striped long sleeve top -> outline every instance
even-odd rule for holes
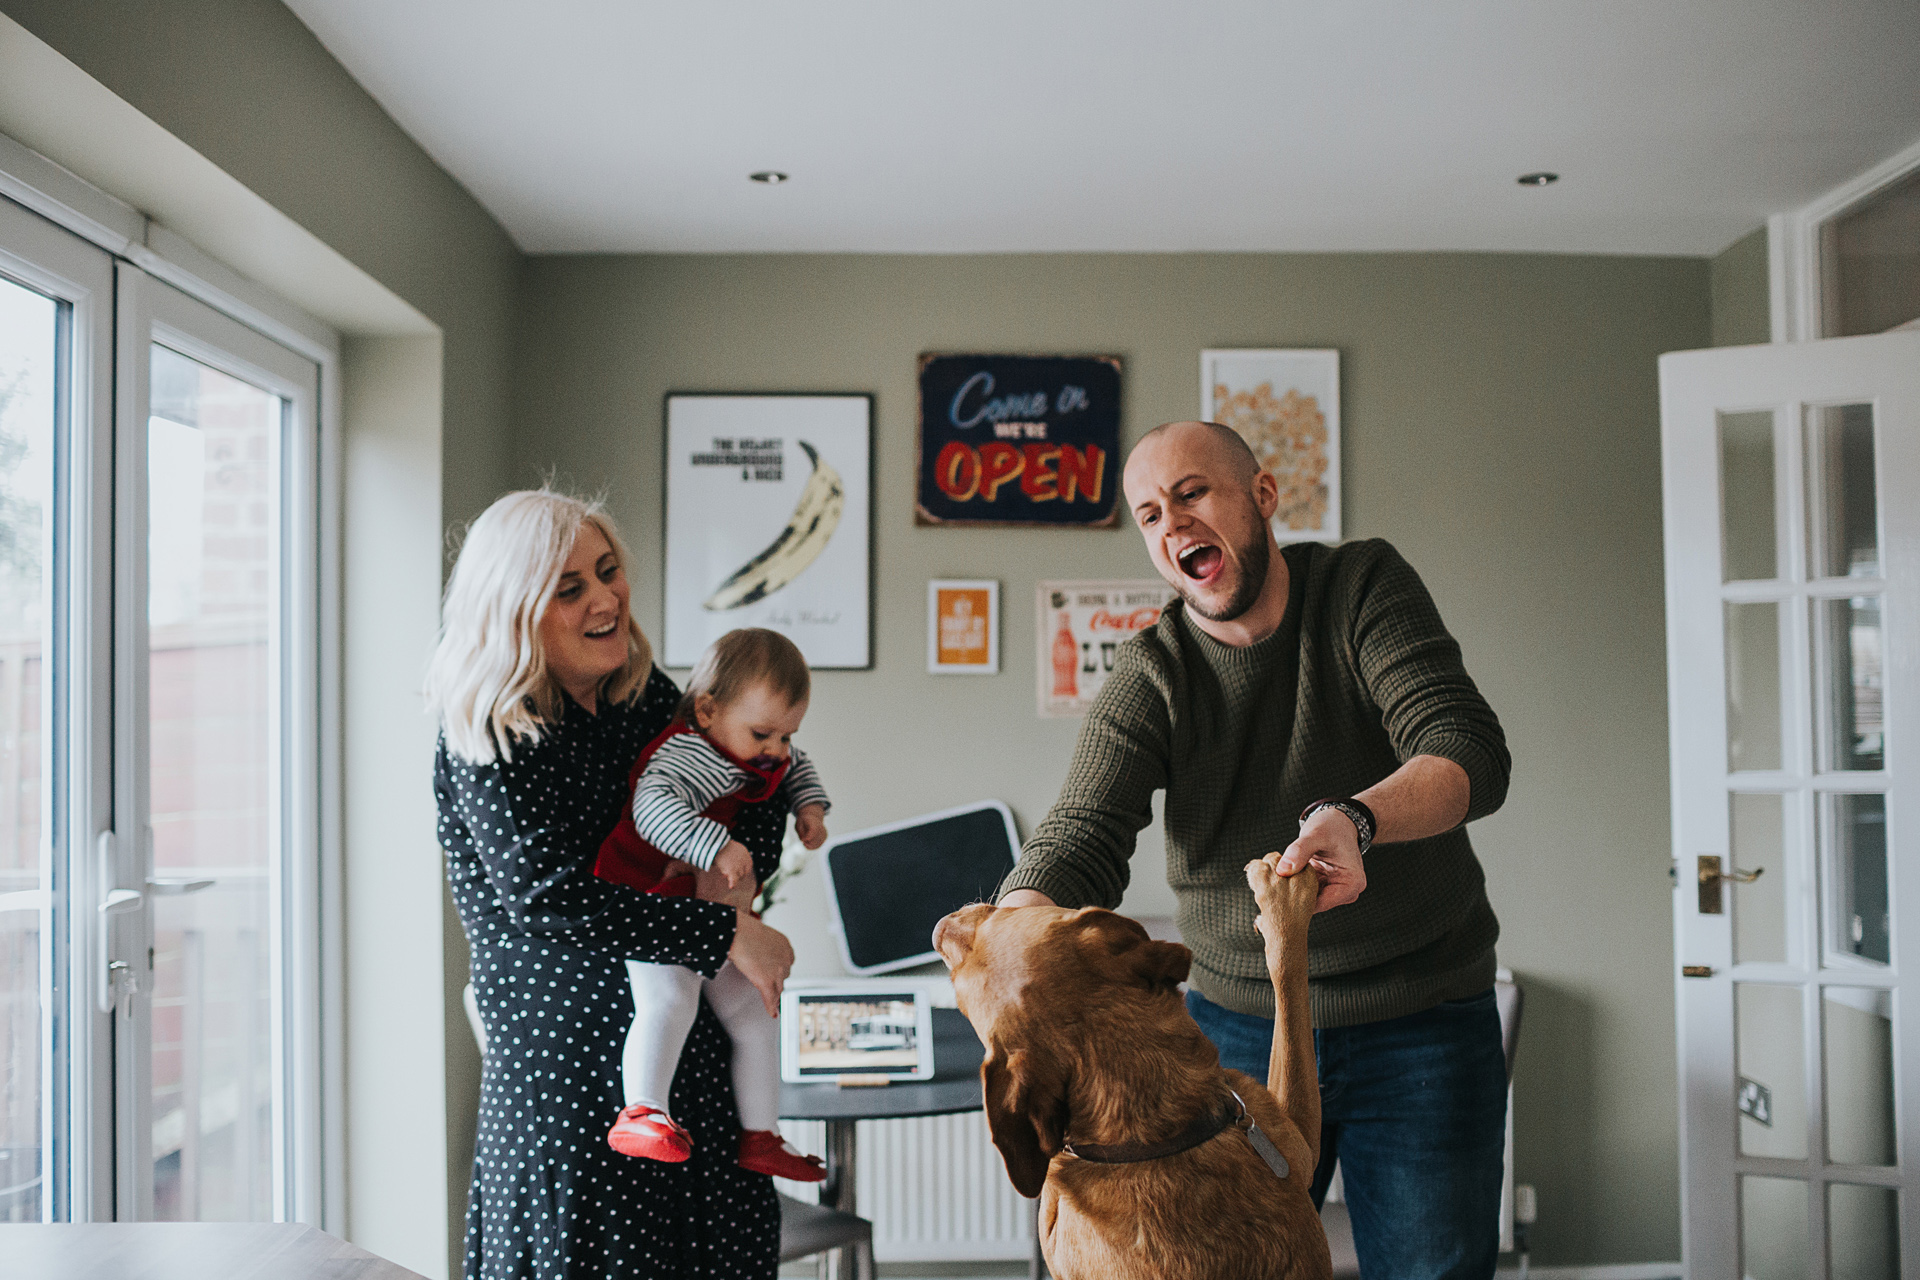
[[[661,744],[643,771],[633,793],[632,814],[637,834],[660,851],[704,870],[710,869],[720,850],[733,838],[728,826],[703,814],[716,800],[747,788],[756,779],[725,756],[699,733],[680,733]],[[814,803],[827,810],[831,804],[811,759],[795,746],[789,769],[772,799],[792,813]]]

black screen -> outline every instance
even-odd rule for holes
[[[852,961],[862,968],[929,953],[933,927],[943,916],[969,903],[989,899],[1014,864],[1015,852],[1009,841],[1006,821],[999,807],[985,807],[907,828],[841,842],[828,852],[830,877]]]

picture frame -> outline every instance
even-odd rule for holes
[[[873,664],[872,535],[872,395],[865,393],[764,393],[672,392],[665,396],[663,442],[663,628],[659,656],[664,667],[688,669],[711,642],[736,627],[766,627],[791,638],[814,669],[871,669]]]
[[[929,674],[995,675],[1000,671],[1000,585],[998,580],[933,579],[928,582],[927,657]]]
[[[843,1074],[899,1080],[931,1080],[935,1073],[931,994],[923,984],[909,982],[835,983],[786,988],[781,995],[780,1044],[781,1080],[787,1083],[831,1082]]]
[[[1110,528],[1119,521],[1123,363],[1118,355],[1052,355],[926,352],[919,357],[916,379],[918,391],[915,521],[918,525],[956,527]]]
[[[1270,523],[1277,542],[1339,541],[1341,534],[1341,423],[1338,349],[1212,349],[1201,352],[1201,419],[1231,427],[1246,440],[1261,463],[1280,484],[1281,502]]]
[[[1178,594],[1160,578],[1135,580],[1045,581],[1036,582],[1036,713],[1041,719],[1083,717],[1113,668],[1119,646],[1136,634],[1157,624],[1163,607]]]

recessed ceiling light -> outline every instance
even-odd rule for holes
[[[1517,179],[1519,185],[1534,187],[1543,187],[1559,181],[1559,174],[1550,172],[1535,172],[1522,175]]]
[[[786,172],[768,170],[755,172],[749,175],[751,181],[762,184],[771,185],[783,184],[789,180],[789,176]]]

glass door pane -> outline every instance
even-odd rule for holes
[[[1750,1176],[1742,1178],[1740,1200],[1742,1273],[1746,1280],[1802,1280],[1812,1274],[1807,1184],[1793,1179]]]
[[[1828,879],[1827,946],[1831,950],[1880,967],[1891,963],[1891,918],[1887,856],[1887,796],[1879,794],[1832,794],[1819,797],[1817,836]]]
[[[1811,407],[1807,412],[1806,447],[1809,577],[1878,577],[1880,570],[1876,483],[1874,412],[1871,403]]]
[[[1789,958],[1789,900],[1787,888],[1792,871],[1785,856],[1784,798],[1779,794],[1735,794],[1730,795],[1730,834],[1733,866],[1741,871],[1758,873],[1760,877],[1728,894],[1734,914],[1734,955],[1737,963],[1785,963]]]
[[[1729,771],[1765,771],[1781,769],[1783,724],[1780,655],[1780,607],[1776,602],[1728,603],[1725,608],[1728,750]]]
[[[1893,1188],[1832,1183],[1828,1189],[1829,1280],[1895,1280],[1900,1275],[1897,1196]]]
[[[1777,576],[1774,435],[1774,415],[1770,410],[1719,414],[1722,535],[1725,580],[1770,580]]]
[[[54,883],[47,815],[51,812],[50,687],[43,664],[51,648],[53,456],[66,308],[53,300],[0,277],[0,1222],[36,1222],[48,1215],[52,1133],[54,997],[51,935]]]
[[[1812,629],[1816,710],[1816,760],[1822,771],[1877,771],[1884,767],[1885,753],[1883,637],[1879,596],[1813,600]]]
[[[154,1217],[161,1220],[272,1220],[280,1201],[279,1121],[284,1105],[280,1063],[277,963],[280,845],[276,639],[280,597],[282,399],[156,343],[151,350],[151,410],[147,439],[150,818],[154,875],[165,889],[211,880],[206,889],[155,895],[151,1101]]]
[[[1892,992],[1865,988],[1827,987],[1823,993],[1823,1063],[1828,1160],[1838,1164],[1889,1166],[1896,1164],[1895,1083],[1893,1067]]]

